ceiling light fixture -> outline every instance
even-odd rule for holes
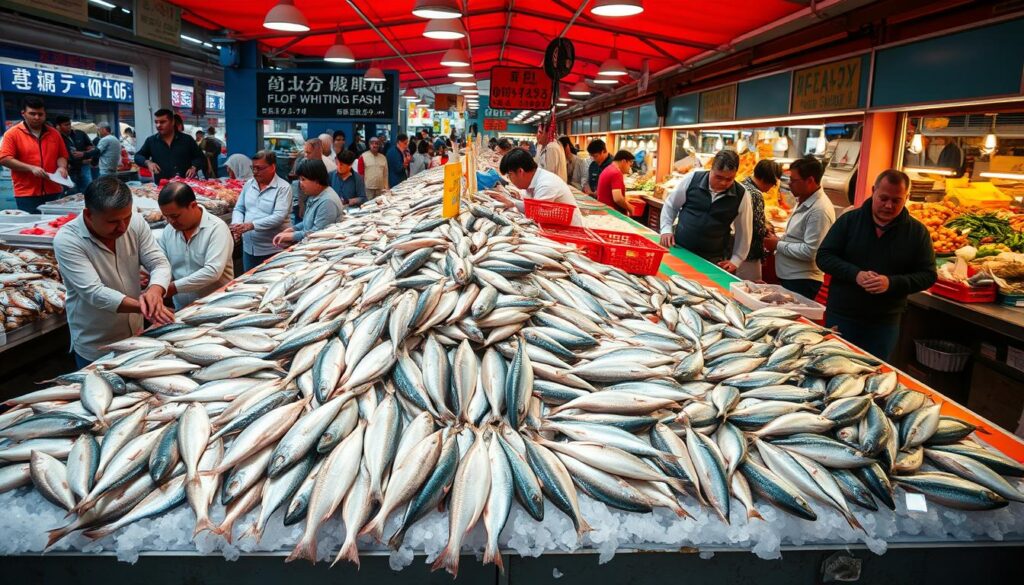
[[[418,101],[419,98],[415,92],[411,88],[407,88],[404,93],[403,96],[404,99],[414,102]]]
[[[459,20],[448,20],[432,19],[428,21],[423,33],[424,37],[441,40],[455,40],[460,39],[466,36],[466,31]]]
[[[452,47],[446,51],[441,60],[441,65],[449,67],[470,67],[470,62],[468,56],[465,50],[460,47]]]
[[[613,77],[607,77],[603,78],[599,77],[591,80],[591,82],[595,84],[604,85],[611,85],[616,84],[620,81]]]
[[[289,32],[306,32],[310,30],[307,20],[300,10],[294,6],[293,0],[279,0],[277,4],[267,13],[263,25],[267,29]]]
[[[474,75],[471,69],[467,68],[460,68],[452,70],[448,73],[448,77],[456,79],[465,79],[472,78]]]
[[[375,82],[383,82],[387,80],[383,72],[378,66],[372,66],[368,69],[367,69],[363,76],[366,81]]]
[[[334,43],[326,52],[324,57],[324,61],[335,63],[355,63],[354,56],[350,48],[345,45],[341,31],[339,30],[336,35]]]
[[[576,83],[568,93],[569,95],[576,96],[586,97],[591,95],[591,91],[585,82],[581,81]]]
[[[113,4],[102,0],[89,0],[89,3],[96,5],[109,10],[117,7]]]
[[[642,0],[596,0],[590,10],[591,13],[599,16],[618,17],[630,16],[642,13],[644,10]]]
[[[461,87],[476,87],[476,81],[472,79],[463,79],[454,82],[454,85]]]
[[[462,16],[457,0],[417,0],[412,11],[415,16],[427,19],[454,19]]]

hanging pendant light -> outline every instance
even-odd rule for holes
[[[351,49],[345,45],[342,33],[339,31],[336,35],[334,43],[327,51],[324,57],[324,61],[335,63],[354,63],[355,59]]]
[[[418,102],[419,98],[417,94],[411,88],[407,88],[403,94],[403,98],[410,101],[412,103]]]
[[[446,51],[441,60],[441,65],[448,67],[467,67],[471,65],[466,51],[460,47],[452,47]]]
[[[461,87],[475,87],[477,82],[473,79],[461,79],[454,82],[454,85]]]
[[[382,82],[386,81],[385,73],[378,67],[373,65],[368,69],[367,69],[363,76],[364,80],[372,82]]]
[[[609,58],[600,66],[598,74],[600,76],[617,77],[629,74],[627,68],[617,59],[617,49],[616,44],[617,38],[613,36],[613,47]]]
[[[423,33],[424,37],[441,40],[455,40],[460,39],[466,36],[466,31],[459,20],[445,20],[433,19],[428,21]]]
[[[415,16],[427,19],[454,19],[462,16],[457,0],[417,0],[412,11]]]
[[[592,83],[602,85],[611,85],[616,84],[620,81],[613,77],[598,77],[591,80]]]
[[[591,13],[601,16],[616,17],[620,17],[636,15],[644,11],[642,0],[596,0],[590,10]]]
[[[472,78],[474,75],[471,69],[467,67],[461,68],[454,69],[448,73],[448,77],[455,79],[465,79]]]
[[[575,96],[586,97],[591,95],[591,91],[585,82],[581,81],[576,83],[568,93],[570,95]]]
[[[289,32],[306,32],[310,30],[307,20],[300,10],[294,6],[293,0],[279,0],[277,4],[267,13],[263,25],[267,29]]]

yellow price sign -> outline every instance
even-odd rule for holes
[[[458,162],[446,164],[444,170],[444,187],[442,217],[445,219],[455,217],[460,213],[461,193],[462,165]]]

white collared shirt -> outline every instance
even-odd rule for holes
[[[176,293],[173,298],[176,310],[180,310],[197,299],[207,295],[227,284],[233,277],[232,257],[234,244],[229,228],[222,220],[200,207],[202,214],[198,229],[187,243],[182,232],[169,226],[163,229],[158,243],[169,261]]]
[[[782,279],[808,279],[822,281],[824,274],[818,267],[815,261],[818,249],[836,219],[834,205],[821,188],[797,206],[787,223],[785,233],[780,240],[776,249],[775,266],[777,276]]]
[[[292,206],[291,184],[276,174],[273,180],[266,188],[261,190],[255,178],[250,179],[246,182],[238,199],[232,215],[232,224],[253,223],[254,229],[242,235],[243,251],[254,256],[269,256],[277,253],[281,250],[273,245],[272,240],[279,233],[290,226],[289,218]]]
[[[71,335],[72,349],[84,359],[96,360],[104,354],[100,347],[137,335],[143,328],[143,316],[137,313],[118,313],[117,309],[126,297],[138,299],[141,293],[140,267],[145,267],[150,275],[150,284],[167,288],[171,279],[171,266],[157,244],[149,226],[139,213],[133,211],[127,232],[116,240],[114,253],[90,233],[85,223],[83,214],[61,228],[54,240],[54,248],[60,271],[67,293],[66,311]]]
[[[576,208],[570,225],[580,227],[584,225],[581,213],[569,186],[554,173],[538,168],[529,186],[526,190],[524,196],[532,199],[572,205]],[[525,206],[521,201],[514,201],[520,211],[524,210]]]
[[[539,167],[552,173],[559,177],[563,182],[567,182],[567,166],[565,158],[564,148],[560,142],[554,140],[541,147],[538,151],[535,159]]]
[[[732,225],[734,235],[733,254],[729,261],[737,267],[747,258],[752,239],[753,223],[753,211],[750,196],[744,196],[740,202],[737,215]],[[674,230],[674,224],[680,211],[686,202],[686,193],[697,171],[692,171],[684,176],[673,192],[665,199],[660,218],[661,234],[672,234]],[[711,202],[715,202],[723,197],[727,196],[727,192],[712,193]]]

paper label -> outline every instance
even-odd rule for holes
[[[906,493],[906,506],[909,512],[910,511],[926,513],[928,510],[927,502],[924,495],[917,493]]]
[[[455,162],[445,164],[444,175],[444,188],[442,218],[449,218],[455,217],[460,213],[462,168],[461,163]]]

